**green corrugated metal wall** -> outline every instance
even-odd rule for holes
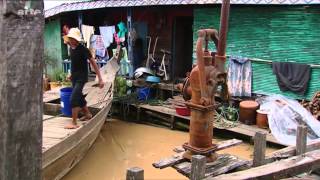
[[[49,67],[48,69],[48,73],[51,74],[53,73],[53,69],[56,68],[62,68],[62,41],[61,34],[60,19],[56,19],[48,22],[47,21],[45,25],[44,36],[44,53],[56,61],[55,66],[53,67]]]
[[[293,61],[301,63],[311,64],[320,63],[320,7],[317,6],[305,9],[304,7],[296,6],[236,6],[231,6],[230,13],[227,54],[230,55],[239,55],[251,58],[257,58],[276,61]],[[288,92],[284,93],[280,91],[277,84],[275,75],[273,75],[271,65],[269,64],[253,62],[253,91],[257,93],[269,94],[270,93],[277,93],[286,95],[295,98],[310,98],[316,90],[320,90],[320,69],[312,68],[312,76],[309,84],[308,93],[304,96],[299,96],[293,93]],[[220,7],[214,8],[198,8],[194,10],[194,46],[197,38],[197,29],[213,27],[219,29]],[[209,47],[214,48],[213,43]]]

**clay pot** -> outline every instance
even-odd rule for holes
[[[256,111],[257,113],[256,122],[258,127],[261,128],[268,128],[268,111],[262,110],[258,110]]]
[[[256,123],[256,111],[259,107],[259,104],[255,101],[247,100],[249,101],[242,101],[239,106],[239,120],[243,123],[249,125],[257,124]]]
[[[50,87],[51,91],[53,89],[59,88],[60,87],[60,83],[58,82],[50,82],[49,85],[50,83]]]

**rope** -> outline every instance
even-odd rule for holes
[[[239,125],[239,114],[237,109],[230,107],[226,107],[228,108],[221,107],[220,110],[222,112],[218,113],[215,109],[215,113],[213,123],[214,126],[219,129],[226,129],[235,127]],[[228,118],[230,112],[236,112],[236,119],[232,120],[228,120],[229,116]]]

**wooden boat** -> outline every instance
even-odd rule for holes
[[[59,117],[52,118],[47,120],[44,120],[43,125],[43,161],[42,166],[43,170],[42,174],[44,180],[60,179],[70,171],[85,155],[96,139],[105,121],[111,106],[111,99],[104,108],[95,113],[92,119],[86,123],[81,124],[80,128],[73,130],[68,130],[63,128],[66,124],[71,122],[71,118]]]
[[[44,107],[44,112],[45,112],[43,124],[42,169],[42,179],[47,180],[55,180],[60,179],[70,171],[86,154],[98,136],[103,125],[107,117],[109,111],[111,107],[113,94],[112,95],[113,88],[112,84],[116,73],[118,70],[117,62],[114,60],[108,62],[107,66],[106,66],[108,73],[102,75],[106,79],[107,77],[105,87],[102,89],[93,86],[94,83],[87,83],[84,90],[87,95],[88,106],[93,116],[91,120],[79,123],[80,127],[76,129],[64,129],[65,125],[71,122],[71,118],[67,117],[62,117],[60,114],[60,107],[57,94],[50,92],[44,97],[45,102]]]

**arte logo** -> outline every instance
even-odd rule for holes
[[[27,16],[31,15],[35,16],[43,13],[42,12],[42,11],[38,9],[35,9],[28,8],[24,9],[18,10],[17,14],[20,16]]]

